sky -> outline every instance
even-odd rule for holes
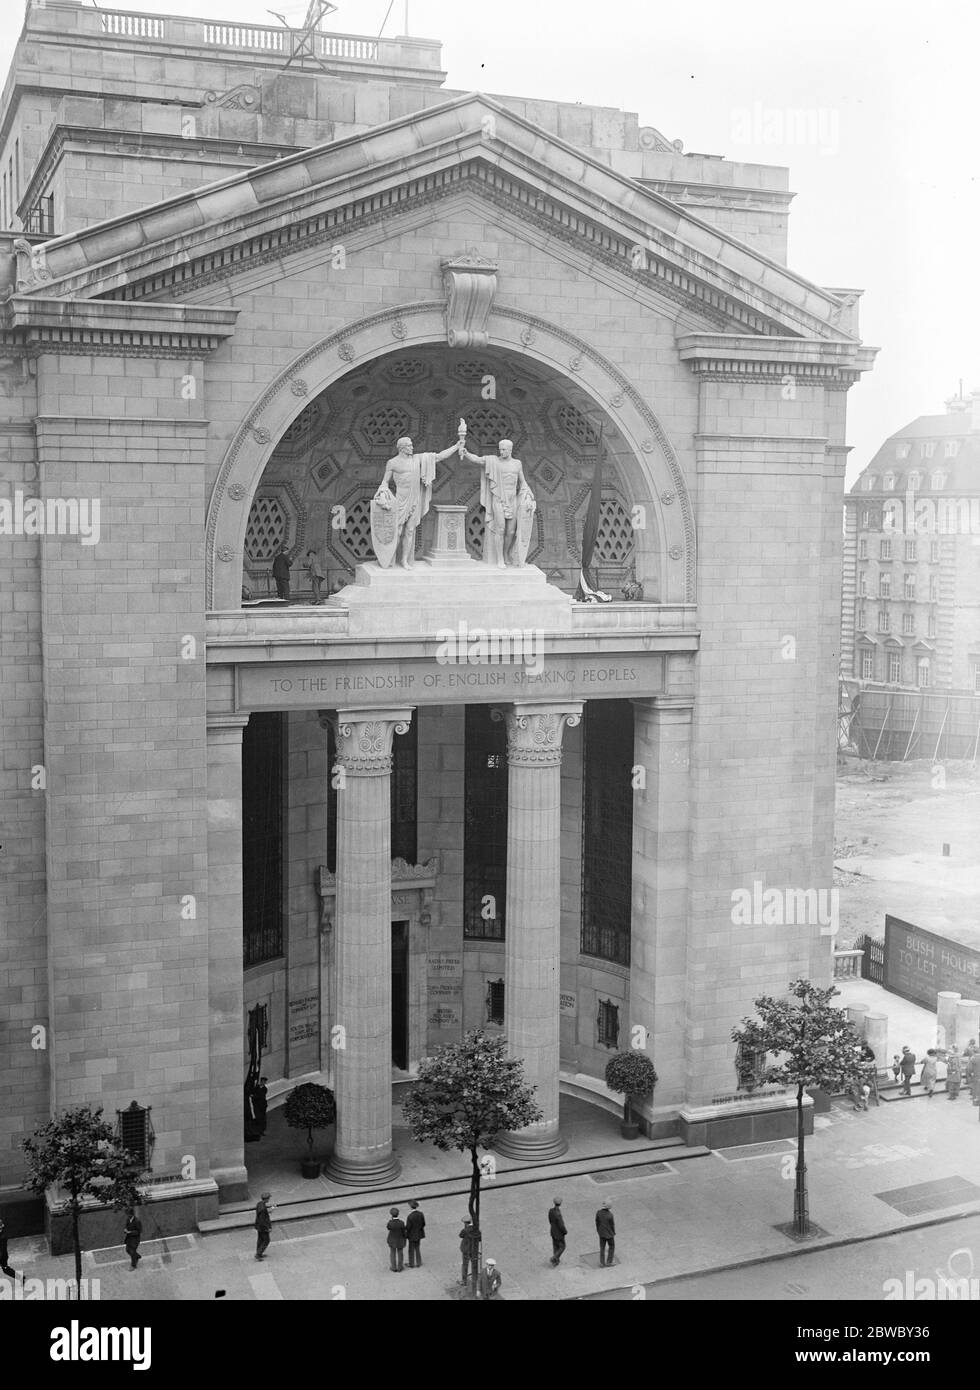
[[[944,401],[959,390],[980,389],[980,316],[977,64],[980,6],[967,0],[821,0],[819,7],[778,0],[699,0],[695,6],[642,4],[635,0],[468,0],[342,0],[323,27],[338,33],[396,36],[407,33],[442,41],[447,87],[616,107],[630,111],[688,150],[790,168],[789,266],[818,285],[862,289],[860,336],[880,351],[875,367],[848,394],[849,484],[888,436],[919,415],[944,413]],[[276,24],[260,0],[129,0],[126,9]],[[0,65],[5,73],[16,39],[14,0],[8,0],[0,27]],[[305,11],[305,1],[272,2],[295,25]],[[792,122],[787,112],[806,112],[805,122]]]

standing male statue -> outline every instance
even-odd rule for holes
[[[416,530],[428,511],[436,464],[460,450],[458,442],[439,453],[414,453],[411,437],[402,437],[397,442],[397,455],[388,461],[383,478],[371,503],[371,522],[372,544],[378,561],[382,568],[391,568],[397,554],[397,563],[406,570],[414,565]],[[389,483],[394,483],[396,491],[392,493]]]
[[[483,550],[483,558],[486,563],[500,568],[524,566],[531,539],[536,501],[524,475],[521,461],[512,456],[513,445],[511,440],[500,440],[499,455],[476,456],[465,449],[465,426],[461,421],[460,434],[460,458],[483,467],[480,501],[486,516]]]

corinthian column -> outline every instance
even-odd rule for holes
[[[501,1136],[496,1147],[508,1156],[532,1162],[550,1159],[563,1153],[568,1146],[559,1134],[560,849],[560,776],[562,736],[565,725],[579,723],[583,704],[536,704],[520,702],[492,713],[506,722],[509,766],[508,791],[507,879],[505,914],[505,1025],[510,1055],[523,1061],[526,1080],[536,1088],[536,1101],[544,1115],[540,1122]]]
[[[407,732],[413,712],[409,709],[339,710],[332,720],[336,736],[338,769],[336,907],[335,919],[336,1013],[331,1029],[331,1046],[335,1048],[337,1119],[335,1149],[327,1169],[329,1177],[346,1184],[370,1186],[386,1184],[401,1171],[392,1153],[391,1120],[391,969],[390,786],[393,734]]]

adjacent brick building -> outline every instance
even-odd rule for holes
[[[739,1099],[730,1030],[755,997],[801,975],[828,979],[831,941],[826,922],[732,923],[736,889],[830,886],[846,392],[874,356],[857,339],[856,292],[818,287],[785,267],[786,171],[685,153],[629,112],[448,90],[434,41],[318,34],[316,60],[291,63],[289,31],[49,4],[30,7],[2,102],[4,474],[10,526],[2,539],[3,1048],[0,1183],[17,1185],[21,1136],[62,1106],[151,1107],[157,1223],[185,1227],[246,1190],[242,1081],[257,1057],[278,1098],[301,1076],[336,1087],[340,1116],[333,1173],[346,1182],[383,1182],[392,1174],[391,1092],[433,1047],[478,1024],[505,1031],[543,1097],[543,1125],[508,1142],[531,1160],[559,1151],[558,1086],[613,1109],[600,1077],[613,1050],[646,1041],[661,1077],[644,1125],[720,1142],[779,1131],[781,1099]],[[494,575],[478,564],[485,530],[476,468],[456,459],[439,464],[422,546],[435,558],[409,576],[371,566],[369,502],[400,435],[431,451],[453,444],[461,415],[480,456],[512,438],[537,502],[527,573]],[[443,620],[543,632],[543,666],[440,666],[436,637]],[[604,465],[596,576],[612,604],[574,604],[582,528],[600,448]],[[362,580],[316,608],[302,566],[312,546],[335,588]],[[293,559],[292,605],[264,604],[277,549]],[[49,534],[17,521],[16,496],[55,503]],[[74,502],[100,503],[98,535],[58,527]],[[635,578],[643,601],[620,599]]]

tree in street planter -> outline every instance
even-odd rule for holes
[[[632,1099],[650,1095],[659,1079],[651,1059],[643,1051],[631,1050],[618,1053],[608,1061],[605,1072],[605,1081],[609,1089],[624,1095],[624,1108],[621,1130],[623,1137],[636,1137],[639,1131],[638,1126],[633,1120]]]
[[[284,1118],[289,1127],[307,1131],[308,1152],[302,1163],[303,1177],[316,1177],[319,1173],[319,1162],[313,1158],[314,1130],[329,1127],[336,1120],[336,1105],[333,1091],[315,1083],[303,1083],[290,1092],[283,1106]]]
[[[833,986],[822,990],[802,977],[789,983],[789,998],[780,999],[764,996],[754,1000],[759,1019],[744,1018],[741,1027],[732,1030],[732,1039],[741,1046],[744,1055],[778,1054],[776,1062],[760,1069],[760,1083],[797,1087],[797,1154],[793,1225],[798,1236],[809,1234],[809,1220],[804,1141],[804,1094],[810,1086],[833,1092],[847,1089],[860,1079],[863,1062],[860,1043],[845,1011],[833,1007],[829,1001],[840,992]]]
[[[23,1143],[27,1164],[26,1186],[41,1196],[53,1185],[68,1194],[66,1204],[71,1216],[76,1286],[76,1297],[80,1296],[81,1272],[80,1216],[85,1198],[93,1199],[116,1210],[123,1210],[143,1204],[143,1196],[138,1185],[145,1172],[118,1140],[112,1127],[102,1119],[103,1109],[79,1106],[63,1113],[37,1129]]]
[[[506,1057],[506,1041],[501,1037],[490,1037],[479,1029],[468,1032],[460,1043],[445,1046],[420,1063],[418,1077],[403,1104],[403,1116],[417,1142],[431,1142],[442,1151],[470,1152],[471,1168],[468,1208],[475,1230],[480,1231],[481,1165],[478,1150],[488,1148],[497,1134],[522,1128],[544,1118],[534,1099],[534,1088],[525,1082],[522,1062]]]

